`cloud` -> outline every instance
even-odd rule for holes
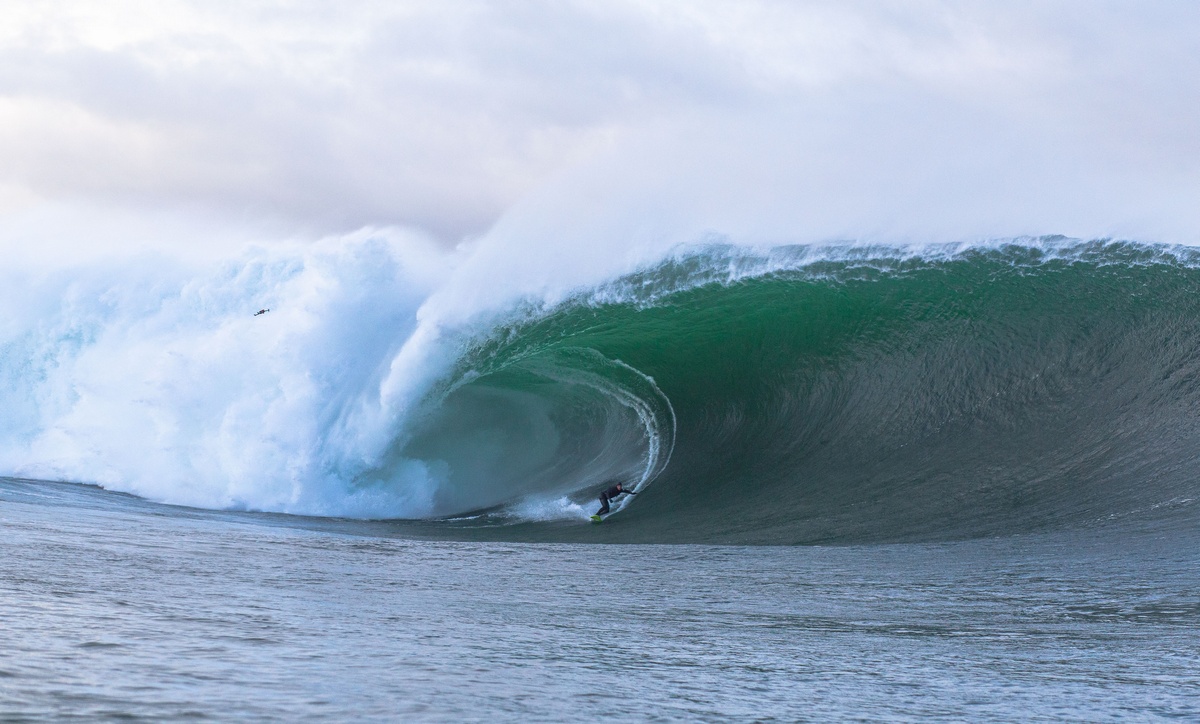
[[[267,225],[276,233],[317,235],[372,225],[414,225],[448,242],[485,234],[495,224],[564,238],[585,221],[604,233],[684,234],[708,230],[788,238],[853,234],[936,235],[1126,231],[1180,238],[1200,234],[1200,222],[1189,201],[1200,188],[1200,15],[1191,3],[1080,3],[608,2],[205,3],[111,1],[22,4],[0,30],[0,199],[10,219],[38,208],[86,208],[114,218],[182,209],[191,216]]]

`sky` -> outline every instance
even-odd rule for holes
[[[202,255],[275,240],[317,239],[372,228],[403,228],[446,246],[537,237],[545,244],[602,248],[618,239],[696,240],[712,234],[767,244],[834,240],[935,241],[1046,234],[1200,244],[1200,6],[1191,2],[812,2],[736,1],[290,2],[28,0],[6,3],[0,28],[0,249],[11,259],[100,258],[136,249]]]

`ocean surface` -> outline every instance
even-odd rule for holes
[[[906,720],[1108,720],[1200,717],[1199,539],[1193,526],[1113,524],[1084,532],[1028,534],[954,542],[833,546],[603,545],[581,542],[533,543],[417,540],[388,524],[172,508],[89,487],[4,479],[0,484],[0,588],[5,616],[0,631],[0,717],[7,721],[58,719],[185,720],[819,720],[860,718]]]
[[[22,296],[0,329],[0,605],[0,719],[521,720],[1086,719],[1200,718],[1200,252],[1162,245],[1049,238],[944,246],[689,246],[605,280],[462,303],[449,304],[385,247],[368,241],[312,255],[252,257],[200,275],[154,268],[12,281],[5,294]],[[616,479],[633,488],[601,526],[589,523],[598,491]]]

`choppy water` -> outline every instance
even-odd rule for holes
[[[1135,525],[1116,521],[1084,531],[953,542],[832,547],[750,547],[695,545],[609,545],[416,539],[391,524],[184,509],[82,486],[3,479],[0,486],[0,719],[295,720],[316,719],[544,720],[887,719],[1137,719],[1200,716],[1200,536],[1177,520]]]

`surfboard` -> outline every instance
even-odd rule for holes
[[[591,515],[590,520],[594,523],[601,523],[603,519],[600,515]]]

